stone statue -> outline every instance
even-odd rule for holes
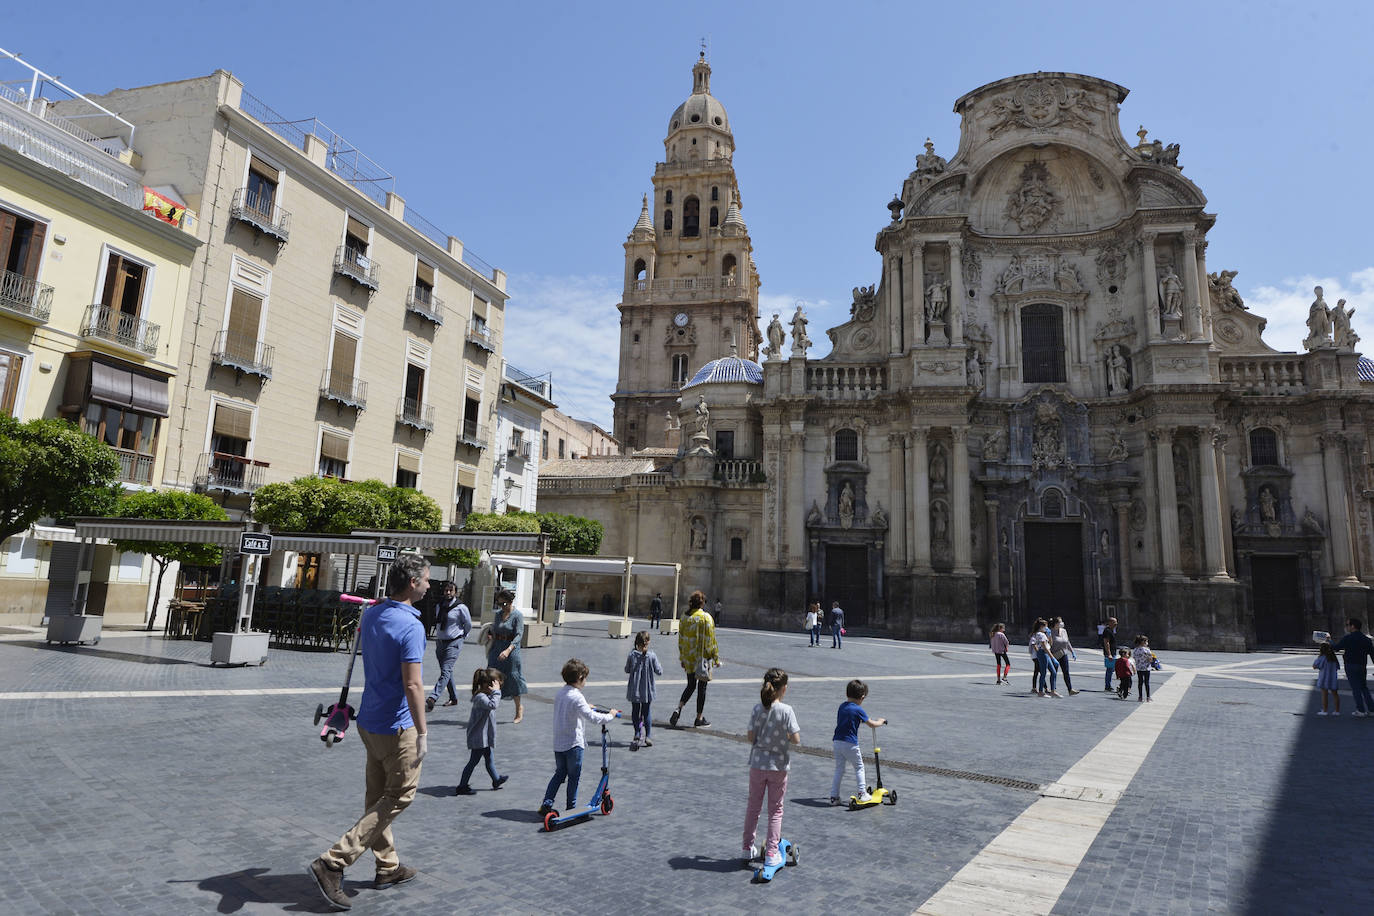
[[[811,527],[821,526],[823,519],[823,515],[819,506],[813,500],[813,505],[807,515],[806,520],[806,524]]]
[[[767,336],[769,343],[767,354],[770,359],[781,359],[785,336],[784,331],[778,313],[774,313],[767,329]]]
[[[873,527],[880,528],[884,528],[888,527],[888,516],[879,503],[877,508],[870,514],[870,522]]]
[[[944,324],[947,318],[949,289],[949,283],[943,282],[938,275],[928,288],[926,295],[926,313],[927,321],[932,324]]]
[[[983,440],[982,452],[984,461],[1001,461],[1005,459],[1007,454],[1007,443],[1005,430],[996,429],[986,435]]]
[[[1099,544],[1101,557],[1109,557],[1111,554],[1109,533],[1105,529],[1100,532]]]
[[[692,549],[702,551],[707,550],[707,528],[702,518],[698,516],[693,518],[691,525],[691,545]]]
[[[1316,297],[1310,307],[1307,322],[1309,330],[1309,336],[1303,341],[1305,349],[1312,350],[1331,345],[1331,312],[1324,300],[1322,286],[1316,286],[1314,292]]]
[[[924,144],[925,153],[916,155],[916,172],[919,177],[929,177],[944,171],[947,165],[946,160],[934,153],[934,145],[928,137]]]
[[[695,412],[697,420],[697,426],[696,435],[703,436],[707,436],[708,432],[709,416],[709,409],[706,403],[704,396],[699,395],[699,401],[695,408]]]
[[[1113,429],[1110,433],[1111,441],[1108,453],[1108,461],[1115,463],[1126,461],[1129,456],[1129,451],[1123,436],[1118,430]]]
[[[946,543],[948,527],[948,511],[943,502],[935,502],[931,507],[932,519],[932,541],[937,544],[942,544]]]
[[[1350,320],[1355,313],[1355,309],[1345,310],[1346,299],[1338,299],[1337,306],[1330,312],[1333,329],[1333,341],[1337,349],[1353,351],[1360,338],[1353,331]]]
[[[1241,310],[1247,310],[1242,298],[1232,283],[1238,271],[1224,271],[1208,274],[1209,294],[1213,307],[1222,311]]]
[[[805,357],[807,347],[812,343],[805,332],[808,322],[803,310],[802,305],[798,303],[794,314],[790,321],[792,333],[792,352],[794,356]]]
[[[937,442],[932,449],[930,460],[930,467],[929,476],[932,487],[936,489],[944,489],[947,476],[947,460],[946,449],[942,443]]]
[[[968,385],[978,391],[982,390],[985,382],[982,364],[978,353],[975,350],[970,356],[967,362],[967,375]]]
[[[1260,490],[1258,499],[1260,507],[1261,517],[1266,524],[1273,524],[1277,522],[1277,502],[1272,490],[1268,487],[1264,487]]]
[[[676,428],[677,424],[672,411],[665,411],[665,430],[672,430]]]
[[[854,520],[854,495],[852,486],[847,480],[841,489],[838,500],[838,514],[841,526],[846,529],[851,528]]]
[[[1319,536],[1325,534],[1320,522],[1309,507],[1305,512],[1301,522],[1302,528],[1306,533]]]
[[[1128,360],[1122,352],[1120,344],[1114,344],[1110,347],[1107,359],[1107,377],[1109,392],[1115,394],[1121,394],[1129,391],[1129,378],[1130,374]]]
[[[1183,285],[1172,265],[1167,265],[1160,281],[1161,285],[1163,306],[1163,316],[1167,318],[1181,318],[1183,302]]]

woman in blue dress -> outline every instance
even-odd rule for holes
[[[523,618],[519,611],[513,609],[514,591],[503,589],[496,594],[497,606],[496,617],[487,633],[490,644],[487,654],[488,666],[497,669],[503,674],[502,693],[504,697],[513,697],[515,714],[512,724],[519,723],[523,717],[522,695],[528,690],[522,672],[520,645],[523,629]]]

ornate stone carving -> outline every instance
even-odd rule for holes
[[[1042,129],[1060,125],[1092,125],[1092,115],[1099,110],[1085,91],[1068,89],[1060,80],[1036,78],[1028,81],[1012,94],[992,101],[990,107],[990,117],[994,120],[988,130],[990,136],[995,138],[1000,132],[1010,128]]]
[[[707,529],[704,519],[700,516],[693,516],[690,526],[690,546],[693,551],[702,552],[706,551],[708,546]]]
[[[1033,251],[1015,255],[1006,269],[999,274],[995,284],[998,293],[1009,294],[1039,290],[1055,290],[1067,292],[1078,292],[1082,290],[1082,284],[1077,268],[1060,255],[1043,251]]]
[[[709,418],[709,409],[704,397],[704,395],[699,395],[699,401],[695,408],[695,412],[697,425],[695,435],[700,436],[708,435]]]
[[[1324,299],[1322,286],[1314,287],[1315,298],[1309,309],[1309,315],[1306,323],[1309,330],[1309,336],[1302,342],[1306,350],[1313,350],[1332,346],[1331,333],[1331,312]]]
[[[767,329],[767,336],[769,343],[766,353],[770,360],[781,359],[785,337],[785,333],[778,313],[774,313]]]
[[[791,319],[792,339],[792,355],[796,357],[805,358],[807,348],[812,342],[807,335],[806,330],[808,322],[802,306],[799,302]]]
[[[948,453],[944,443],[938,441],[931,445],[929,463],[929,482],[932,490],[942,491],[946,489],[948,474]]]
[[[1232,320],[1228,318],[1217,321],[1214,325],[1215,333],[1224,340],[1230,343],[1235,343],[1242,339],[1243,335],[1242,329]]]
[[[1106,357],[1106,374],[1109,393],[1114,394],[1122,394],[1130,390],[1131,384],[1131,365],[1122,345],[1118,344],[1111,344]]]
[[[925,290],[925,309],[927,321],[931,324],[943,324],[947,322],[950,291],[950,285],[943,280],[943,276],[937,273],[933,275]]]
[[[1210,302],[1214,309],[1223,312],[1248,310],[1238,292],[1231,283],[1239,271],[1225,271],[1208,273],[1208,289]]]
[[[1057,212],[1061,206],[1061,200],[1051,186],[1050,174],[1045,164],[1037,160],[1024,163],[1019,186],[1012,192],[1005,207],[1004,214],[1024,231],[1034,232],[1047,223]]]
[[[1098,324],[1093,338],[1095,342],[1106,343],[1134,338],[1137,333],[1134,316],[1126,318],[1116,317],[1105,323]]]
[[[965,246],[962,258],[962,269],[964,282],[971,289],[976,289],[982,283],[982,266],[981,257],[977,250],[970,246]]]
[[[851,306],[851,318],[860,322],[867,322],[873,319],[876,308],[875,284],[865,287],[854,287],[853,292],[853,302]]]
[[[1331,310],[1331,316],[1333,332],[1333,341],[1338,350],[1353,351],[1360,338],[1352,329],[1350,320],[1355,313],[1355,309],[1345,310],[1346,299],[1339,299],[1336,307]]]
[[[1158,139],[1151,142],[1146,140],[1148,132],[1142,125],[1136,135],[1141,139],[1136,148],[1137,153],[1141,160],[1155,164],[1172,167],[1181,170],[1177,162],[1181,149],[1179,143],[1172,143],[1166,146]]]
[[[964,362],[957,360],[917,360],[918,372],[939,376],[942,376],[965,370]]]
[[[925,153],[916,155],[916,166],[915,175],[919,178],[928,179],[945,171],[947,164],[945,159],[935,154],[933,142],[928,137],[924,144]]]
[[[822,511],[817,503],[813,500],[813,504],[806,517],[806,525],[809,527],[817,527],[823,524],[823,515]]]
[[[1130,527],[1133,531],[1140,532],[1144,531],[1148,521],[1148,511],[1144,499],[1137,497],[1131,500],[1129,512],[1129,523]]]
[[[681,328],[669,321],[665,331],[664,343],[668,346],[678,346],[695,345],[697,341],[696,323],[690,323],[685,327]]]
[[[885,530],[888,526],[888,518],[887,514],[883,509],[879,502],[874,510],[870,515],[869,520],[871,527]]]
[[[1322,524],[1309,507],[1305,512],[1300,524],[1305,533],[1320,536],[1325,534]]]
[[[1099,252],[1095,260],[1097,271],[1096,275],[1101,287],[1109,292],[1109,295],[1116,296],[1109,290],[1113,286],[1121,287],[1127,275],[1127,258],[1125,249],[1118,243],[1114,242],[1103,247]]]
[[[1175,271],[1172,265],[1165,265],[1160,275],[1161,301],[1161,309],[1163,318],[1182,318],[1182,313],[1184,291],[1182,282]]]
[[[864,351],[872,348],[877,339],[873,330],[867,326],[856,331],[851,338],[850,343],[851,348],[856,351]]]
[[[931,540],[933,544],[943,547],[948,546],[949,511],[943,500],[934,500],[931,506]]]
[[[1001,429],[996,429],[983,436],[982,455],[985,462],[1006,460],[1007,452],[1007,440],[1005,431]]]
[[[985,382],[982,364],[978,352],[973,349],[967,361],[967,382],[970,387],[979,392],[983,390]]]
[[[837,502],[837,508],[839,521],[842,528],[847,529],[853,527],[854,517],[854,491],[850,482],[845,481],[839,494]]]
[[[1063,424],[1056,410],[1048,403],[1043,402],[1036,407],[1033,426],[1032,449],[1032,472],[1063,467],[1067,465],[1067,455],[1063,435]]]
[[[1108,463],[1118,463],[1126,461],[1129,457],[1129,451],[1123,436],[1118,430],[1112,429],[1109,434],[1110,440],[1110,444],[1107,456]]]

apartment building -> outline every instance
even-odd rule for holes
[[[511,509],[535,511],[542,437],[542,418],[545,412],[554,407],[551,374],[535,376],[503,362],[500,390],[496,413],[497,417],[496,441],[500,452],[494,463],[490,511],[499,513]]]
[[[20,420],[65,416],[117,451],[126,488],[147,487],[164,477],[170,429],[170,395],[179,378],[179,347],[185,303],[191,286],[191,265],[200,245],[185,207],[150,187],[135,151],[144,141],[131,123],[0,48],[0,410]],[[69,611],[76,546],[73,532],[47,523],[11,538],[0,549],[0,622],[37,624],[45,613]],[[150,564],[140,555],[121,555],[102,543],[94,556],[88,608],[93,614],[120,607],[129,622],[138,622],[145,609]]]
[[[588,420],[577,419],[556,409],[549,409],[543,413],[541,425],[541,463],[552,460],[592,457],[618,456],[621,452],[620,443],[608,432],[598,425]]]
[[[149,182],[169,189],[199,214],[198,233],[205,246],[194,262],[176,344],[181,372],[172,395],[167,459],[160,484],[208,492],[238,518],[250,507],[252,493],[265,483],[312,475],[382,481],[423,491],[443,508],[446,524],[459,524],[466,512],[490,499],[496,452],[489,437],[502,383],[501,343],[506,307],[506,277],[408,206],[391,175],[318,120],[289,120],[248,91],[230,73],[220,70],[201,78],[110,92],[95,99],[137,126]]]

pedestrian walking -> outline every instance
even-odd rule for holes
[[[706,596],[699,590],[689,595],[689,614],[681,623],[678,644],[680,664],[686,673],[687,683],[675,710],[670,716],[670,725],[676,727],[682,710],[689,698],[696,692],[696,710],[695,727],[709,727],[710,723],[704,717],[706,691],[714,669],[720,665],[719,650],[716,639],[714,622],[705,609]]]
[[[839,790],[846,768],[851,765],[854,769],[857,787],[856,796],[859,802],[869,802],[871,798],[866,782],[865,767],[858,738],[858,725],[865,724],[874,730],[886,724],[886,718],[870,719],[862,705],[869,692],[866,684],[857,678],[849,682],[846,687],[846,701],[841,704],[837,713],[837,724],[832,739],[835,767],[829,801],[832,807],[840,805]]]
[[[1056,616],[1053,620],[1051,626],[1051,655],[1058,665],[1066,686],[1069,695],[1076,695],[1080,692],[1072,688],[1070,666],[1070,660],[1077,661],[1076,652],[1071,643],[1062,617]]]
[[[636,751],[642,746],[651,748],[651,705],[656,696],[656,677],[664,673],[656,654],[649,649],[650,633],[646,630],[636,634],[634,647],[627,657],[624,669],[629,676],[627,686],[627,699],[631,704],[631,716],[636,731],[629,750]]]
[[[1150,678],[1154,657],[1148,643],[1148,637],[1142,634],[1136,636],[1134,640],[1134,646],[1131,652],[1131,658],[1137,682],[1138,701],[1152,702],[1150,694]]]
[[[1118,656],[1114,664],[1114,670],[1118,681],[1117,693],[1119,699],[1128,699],[1131,688],[1131,678],[1136,673],[1128,649],[1122,648],[1118,650]]]
[[[658,628],[662,616],[663,608],[661,593],[656,593],[650,603],[650,624],[651,628]]]
[[[474,671],[470,717],[466,727],[466,742],[471,754],[455,790],[455,795],[471,795],[476,793],[468,783],[478,761],[483,762],[492,782],[492,790],[499,790],[507,780],[507,776],[498,774],[492,759],[496,729],[495,712],[500,703],[502,678],[501,672],[494,668],[479,668]]]
[[[714,604],[714,621],[716,626],[723,626],[723,605],[721,600],[717,598]]]
[[[1010,662],[1009,657],[1009,640],[1005,633],[1005,624],[1000,622],[994,625],[990,641],[990,648],[995,657],[997,672],[996,684],[1009,683]]]
[[[1338,687],[1339,659],[1330,642],[1326,640],[1319,648],[1319,653],[1312,666],[1318,673],[1316,687],[1320,690],[1322,707],[1317,716],[1328,716],[1328,698],[1334,698],[1334,711],[1331,715],[1340,716],[1340,703]]]
[[[497,607],[495,619],[484,637],[490,642],[487,654],[487,664],[503,674],[503,693],[513,699],[515,714],[511,724],[521,723],[523,716],[522,695],[528,691],[522,672],[521,646],[523,635],[523,618],[520,612],[512,607],[516,594],[508,589],[501,589],[496,596]]]
[[[1099,636],[1099,646],[1103,653],[1105,673],[1104,691],[1112,691],[1112,679],[1115,667],[1115,660],[1117,656],[1116,631],[1117,618],[1109,617]]]
[[[815,647],[819,645],[819,604],[813,603],[808,606],[804,621],[804,630],[808,633],[810,640],[809,647]]]
[[[832,638],[832,648],[842,649],[843,637],[845,633],[844,624],[845,614],[838,601],[833,601],[830,613],[830,623]]]
[[[471,618],[468,607],[459,600],[456,583],[450,581],[445,583],[441,597],[435,608],[436,628],[436,655],[441,670],[432,691],[426,700],[426,712],[431,712],[441,694],[446,688],[449,698],[443,706],[458,705],[458,696],[453,683],[452,674],[465,640],[471,629]]]
[[[390,825],[415,797],[422,762],[427,753],[427,726],[424,708],[423,662],[427,632],[414,605],[429,589],[429,563],[417,554],[402,553],[387,571],[387,599],[365,610],[358,629],[364,670],[364,689],[356,721],[356,730],[366,754],[365,812],[352,828],[307,868],[325,899],[337,909],[350,909],[353,904],[343,888],[343,871],[370,849],[376,861],[374,889],[400,884],[415,878],[417,870],[400,862]]]
[[[1030,643],[1035,656],[1039,674],[1039,679],[1036,692],[1038,696],[1058,698],[1062,696],[1057,691],[1057,672],[1058,666],[1051,655],[1051,639],[1047,621],[1043,618],[1037,618],[1034,623]],[[1048,690],[1046,683],[1048,678]]]
[[[546,789],[543,802],[538,812],[541,817],[553,810],[556,793],[566,778],[566,812],[575,810],[585,745],[584,720],[597,724],[609,723],[619,714],[619,710],[613,709],[603,713],[592,708],[581,692],[589,672],[588,666],[577,658],[571,658],[563,667],[561,673],[565,683],[555,696],[553,716],[553,739],[555,762],[555,772]]]
[[[1367,685],[1367,664],[1370,656],[1374,654],[1374,643],[1362,630],[1362,623],[1361,619],[1350,617],[1346,624],[1346,635],[1332,648],[1344,652],[1345,672],[1353,694],[1356,710],[1352,715],[1356,718],[1374,714],[1374,700]]]
[[[783,865],[783,858],[779,849],[784,798],[787,786],[790,763],[790,745],[801,745],[799,726],[794,710],[782,701],[786,694],[788,677],[785,671],[771,667],[765,674],[760,693],[761,701],[753,708],[747,734],[750,745],[749,764],[750,768],[749,791],[743,833],[742,855],[746,863],[754,861],[760,853],[755,845],[756,831],[766,792],[768,799],[768,815],[763,863],[767,867]]]

